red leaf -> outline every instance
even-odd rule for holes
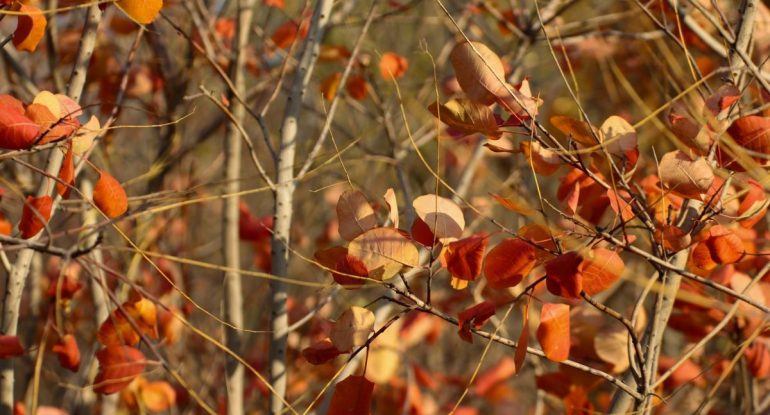
[[[23,14],[18,16],[18,20],[17,27],[13,36],[13,43],[17,50],[32,52],[35,50],[45,33],[45,29],[47,24],[47,20],[38,7],[29,5],[21,4],[18,11]]]
[[[624,263],[618,254],[605,248],[597,248],[590,251],[588,255],[584,257],[578,268],[581,276],[583,290],[588,294],[591,295],[601,292],[613,285],[624,271]]]
[[[484,235],[476,235],[450,243],[444,252],[443,257],[447,269],[454,278],[471,281],[478,277],[481,272],[482,262],[484,251],[488,243],[488,237]]]
[[[73,372],[77,372],[79,368],[81,359],[80,352],[76,341],[73,335],[67,334],[62,337],[52,348],[52,351],[57,354],[61,366]]]
[[[0,95],[0,148],[12,150],[28,149],[32,147],[40,132],[40,127],[26,116],[23,105],[13,97],[9,95]]]
[[[438,241],[435,237],[430,228],[424,221],[419,218],[415,218],[411,228],[411,236],[413,240],[427,247],[431,247]]]
[[[353,256],[347,254],[338,260],[335,269],[339,272],[332,273],[332,276],[337,283],[344,286],[355,286],[353,287],[363,285],[366,281],[365,279],[353,277],[349,275],[354,275],[362,277],[368,277],[368,271],[366,265],[359,259]]]
[[[68,199],[71,191],[71,188],[74,184],[74,166],[72,145],[70,144],[63,160],[58,177],[61,182],[56,182],[56,192],[64,199]]]
[[[108,217],[112,219],[120,216],[127,211],[128,205],[128,199],[125,191],[119,182],[113,177],[105,171],[101,171],[99,179],[94,187],[93,196],[93,200],[97,207]]]
[[[575,252],[571,251],[563,254],[549,261],[545,265],[546,277],[546,285],[548,289],[552,294],[568,298],[579,298],[583,288],[582,283],[582,278],[579,271],[579,267],[582,261],[581,256]]]
[[[53,201],[51,197],[46,195],[41,197],[28,196],[25,202],[19,226],[22,238],[27,239],[35,236],[43,229],[50,218]]]
[[[96,355],[99,362],[99,370],[95,379],[93,390],[97,393],[107,395],[118,392],[127,386],[140,374],[144,371],[145,365],[145,358],[142,352],[132,347],[126,346],[109,346],[98,351]]]
[[[0,359],[11,357],[15,357],[20,356],[24,354],[24,350],[17,336],[4,335],[0,335]]]
[[[360,101],[366,98],[368,94],[368,88],[367,84],[366,79],[359,75],[351,75],[348,79],[346,85],[346,90],[351,97],[356,100]]]
[[[484,265],[484,273],[490,287],[495,288],[502,288],[517,286],[521,281],[532,269],[536,262],[536,257],[535,248],[530,244],[518,238],[510,238],[502,241],[487,254]]]
[[[337,349],[331,341],[327,339],[325,339],[302,350],[302,355],[311,365],[319,365],[328,362],[343,353]]]
[[[544,303],[541,312],[540,324],[537,330],[537,337],[547,358],[553,361],[562,361],[567,359],[569,355],[570,343],[570,310],[568,305],[562,304]]]
[[[330,415],[369,415],[374,386],[374,383],[368,380],[363,376],[350,376],[337,384],[332,398],[328,413]]]
[[[458,316],[458,323],[459,329],[458,333],[462,339],[472,344],[472,341],[471,327],[478,329],[491,317],[495,314],[495,304],[489,301],[483,301],[460,312]]]
[[[256,242],[270,238],[272,234],[273,222],[273,216],[266,216],[259,218],[254,218],[245,202],[241,201],[239,204],[239,238],[242,240]]]

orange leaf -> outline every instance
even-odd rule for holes
[[[752,152],[764,155],[770,154],[770,118],[753,115],[739,118],[733,122],[727,130],[728,134],[739,146]],[[717,153],[721,166],[737,171],[744,171],[745,167],[731,157],[720,149]],[[767,165],[767,157],[755,156],[751,158],[761,165]]]
[[[66,119],[52,113],[49,108],[41,104],[34,103],[26,107],[25,115],[32,121],[38,125],[43,136],[39,138],[39,144],[44,144],[64,138],[74,133],[80,126],[79,122],[75,119]]]
[[[474,102],[468,99],[453,99],[443,104],[439,104],[435,102],[429,105],[428,109],[434,116],[438,118],[444,123],[464,136],[476,133],[480,133],[486,135],[492,140],[501,138],[502,133],[498,128],[497,122],[491,109],[485,105]]]
[[[39,126],[31,120],[25,114],[25,110],[21,102],[9,95],[0,95],[0,148],[12,150],[28,149],[32,147],[41,131]]]
[[[483,255],[488,242],[488,237],[484,235],[475,235],[464,239],[450,243],[446,248],[443,255],[443,259],[450,274],[455,278],[471,281],[477,278],[481,272]]]
[[[521,332],[517,342],[517,345],[514,357],[515,369],[515,373],[520,373],[526,358],[529,339],[529,322],[528,315],[530,304],[529,300],[522,312],[522,319],[523,323]]]
[[[550,122],[563,133],[575,141],[586,146],[593,146],[598,145],[599,130],[584,121],[579,120],[566,116],[557,115],[550,118]]]
[[[333,393],[329,409],[328,414],[333,415],[369,415],[374,386],[374,383],[370,381],[363,376],[350,376],[337,384]]]
[[[19,225],[22,238],[27,239],[35,236],[44,228],[50,217],[52,208],[53,199],[48,195],[40,197],[27,196]]]
[[[67,334],[62,337],[52,348],[52,351],[57,354],[61,366],[73,372],[77,372],[80,366],[81,356],[77,343],[73,335]]]
[[[156,322],[157,324],[157,310],[155,304],[149,300],[141,297],[137,294],[132,294],[132,298],[121,305],[121,307],[113,311],[101,325],[97,333],[97,337],[101,343],[107,346],[126,344],[132,346],[138,344],[141,338],[141,333],[146,334],[152,337],[157,337]],[[139,333],[131,323],[131,320],[138,327]]]
[[[145,358],[142,352],[132,347],[115,345],[105,347],[97,352],[96,356],[99,362],[99,370],[94,381],[94,392],[101,394],[107,395],[115,393],[121,390],[130,384],[138,375],[142,373],[145,367]]]
[[[518,238],[511,238],[502,241],[487,254],[484,265],[484,273],[490,287],[495,288],[502,288],[517,286],[521,281],[532,269],[536,263],[536,259],[535,248],[528,243]]]
[[[458,333],[461,338],[470,343],[474,342],[471,332],[471,327],[478,329],[491,317],[495,314],[495,304],[489,301],[483,301],[460,312],[458,316],[458,324],[459,328]]]
[[[475,384],[475,391],[479,396],[486,397],[487,393],[491,392],[495,386],[511,378],[517,372],[514,360],[506,356],[491,367],[478,375]]]
[[[23,14],[18,16],[18,20],[17,27],[13,36],[13,43],[17,50],[32,52],[36,49],[38,45],[45,33],[45,29],[47,25],[47,21],[41,10],[37,7],[32,5],[20,4],[18,11]]]
[[[492,196],[500,205],[509,210],[520,214],[525,216],[529,216],[535,214],[536,210],[528,206],[528,203],[524,200],[515,200],[508,198],[503,197],[495,193],[490,192],[490,196]]]
[[[584,257],[578,268],[581,275],[583,290],[590,295],[594,295],[608,288],[613,285],[624,271],[624,264],[621,258],[616,252],[603,248],[597,248],[590,251],[590,253]]]
[[[153,381],[151,382],[143,382],[139,388],[139,395],[145,408],[152,412],[163,412],[169,410],[176,402],[176,392],[172,386],[167,382],[163,381]]]
[[[338,350],[330,340],[325,339],[302,350],[302,355],[311,365],[319,365],[328,362],[343,353]]]
[[[546,285],[548,289],[552,294],[568,298],[579,298],[582,290],[582,277],[580,276],[579,267],[582,261],[581,256],[575,252],[571,251],[563,254],[549,261],[545,265],[546,277]]]
[[[71,191],[71,186],[74,185],[74,166],[72,145],[70,144],[63,160],[58,177],[60,181],[56,183],[56,192],[65,199],[68,199]]]
[[[694,265],[699,268],[705,270],[713,270],[717,265],[724,264],[729,264],[737,262],[745,256],[745,249],[742,241],[737,234],[721,225],[714,225],[699,236],[702,240],[695,245],[691,254],[691,259]]]
[[[553,361],[562,361],[567,359],[569,355],[570,343],[570,309],[568,305],[562,304],[546,303],[542,305],[540,324],[537,330],[537,337],[547,358]]]
[[[24,354],[24,350],[22,346],[18,337],[9,335],[0,335],[0,359],[20,356]]]
[[[285,7],[285,0],[263,0],[263,4],[267,6],[274,7],[280,9],[284,9]]]
[[[141,24],[150,24],[157,18],[163,6],[163,0],[120,0],[115,4],[133,20]]]
[[[125,191],[119,182],[111,175],[104,171],[100,171],[100,177],[94,188],[93,195],[93,200],[97,207],[108,217],[112,219],[120,216],[127,211],[128,205],[128,199]]]
[[[408,68],[408,60],[405,58],[393,52],[386,52],[380,57],[379,68],[381,77],[386,80],[390,80],[392,76],[393,78],[402,78]]]
[[[326,77],[320,84],[320,89],[323,96],[327,101],[331,101],[337,93],[342,76],[342,72],[335,72]]]
[[[520,150],[531,164],[535,172],[541,175],[549,176],[556,172],[561,165],[561,161],[556,152],[544,147],[537,141],[522,141],[520,144]]]
[[[609,199],[609,203],[611,208],[616,214],[620,214],[624,222],[627,222],[633,219],[635,215],[630,203],[631,197],[628,192],[624,190],[620,190],[617,192],[610,187],[607,191],[607,195]]]

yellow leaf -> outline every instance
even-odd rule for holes
[[[120,0],[115,4],[133,20],[141,24],[147,24],[152,23],[159,14],[161,9],[163,6],[163,0]]]

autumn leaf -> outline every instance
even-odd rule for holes
[[[483,301],[460,312],[458,316],[458,335],[464,340],[469,343],[473,343],[473,337],[471,332],[471,328],[478,329],[490,318],[495,314],[495,304],[489,301]]]
[[[411,229],[410,228],[411,238],[416,242],[417,242],[426,247],[431,247],[439,242],[428,225],[422,220],[419,217],[414,219]]]
[[[377,226],[377,219],[374,211],[363,193],[355,190],[348,190],[340,195],[336,208],[340,236],[344,239],[351,241],[363,233]]]
[[[335,323],[330,334],[331,343],[341,352],[348,352],[365,344],[369,336],[374,330],[375,316],[370,310],[363,308],[353,306],[346,310]]]
[[[115,309],[100,326],[97,333],[97,337],[101,343],[107,346],[120,345],[126,345],[133,346],[139,343],[142,333],[152,337],[157,337],[157,308],[153,302],[134,293],[130,299],[122,304],[119,308]]]
[[[496,92],[503,86],[500,80],[504,80],[505,76],[503,64],[498,55],[481,42],[462,42],[455,47],[450,55],[450,61],[454,69],[457,80],[460,86],[470,100],[483,105],[490,105],[496,102]]]
[[[13,335],[0,335],[0,359],[21,356],[24,354],[24,350],[22,346],[18,337]]]
[[[756,115],[751,115],[738,118],[728,127],[727,132],[732,139],[739,148],[732,147],[730,152],[737,153],[740,157],[736,160],[723,149],[724,144],[721,144],[717,152],[717,158],[721,166],[736,171],[744,171],[748,167],[744,161],[748,161],[752,160],[762,166],[768,165],[768,161],[766,155],[770,154],[770,118]],[[744,155],[742,149],[747,150],[758,155],[749,157]]]
[[[49,195],[38,197],[28,196],[25,202],[19,226],[22,238],[27,239],[34,237],[45,227],[51,215],[53,200]]]
[[[309,25],[307,20],[303,20],[301,24],[297,24],[296,22],[290,20],[279,26],[273,33],[271,39],[278,48],[285,49],[289,48],[294,43],[298,36],[303,39],[307,36],[309,29]]]
[[[21,102],[9,95],[0,95],[0,148],[12,150],[16,150],[27,149],[32,147],[41,131],[39,126],[31,120],[25,114],[25,110]]]
[[[570,309],[568,305],[562,304],[544,303],[541,310],[540,324],[537,330],[537,338],[542,347],[545,354],[548,359],[559,362],[565,360],[569,357],[570,341]]]
[[[514,355],[515,373],[520,373],[526,358],[530,334],[529,331],[529,317],[528,317],[531,301],[528,300],[522,311],[522,328],[517,343],[516,350]]]
[[[331,401],[328,412],[329,415],[370,415],[374,383],[370,381],[364,376],[349,376],[336,385]]]
[[[44,35],[47,21],[40,8],[33,5],[24,4],[20,4],[17,12],[22,13],[18,17],[18,23],[13,35],[13,43],[17,50],[21,51],[34,52]]]
[[[495,386],[509,379],[517,373],[515,361],[509,357],[505,356],[488,369],[478,375],[475,382],[474,391],[480,396],[487,397],[487,394],[491,392]]]
[[[583,291],[590,295],[594,295],[605,290],[611,286],[619,279],[625,268],[624,263],[620,257],[616,252],[603,248],[596,248],[585,254],[578,268],[581,278]]]
[[[137,376],[143,372],[146,363],[145,358],[142,352],[132,347],[117,345],[108,346],[96,352],[96,356],[99,363],[99,370],[95,379],[93,388],[94,392],[105,395],[113,394],[120,391],[133,381]]]
[[[346,84],[346,90],[349,95],[354,99],[358,101],[362,101],[367,97],[368,93],[368,87],[366,79],[359,75],[355,74],[348,77]]]
[[[483,255],[488,242],[488,237],[485,235],[476,235],[453,242],[446,246],[442,256],[442,261],[451,275],[455,278],[468,281],[475,280],[481,273]]]
[[[461,237],[465,226],[465,222],[463,213],[459,206],[451,200],[443,197],[437,196],[431,194],[417,197],[412,204],[418,217],[425,223],[438,240],[445,244]]]
[[[389,213],[388,217],[391,223],[391,227],[398,228],[399,224],[399,217],[398,206],[395,192],[392,188],[388,188],[384,196],[383,196],[389,209]]]
[[[559,130],[564,134],[576,142],[585,146],[593,146],[598,145],[599,130],[586,122],[569,117],[567,116],[557,115],[550,118],[550,122]]]
[[[522,198],[517,196],[516,199],[504,197],[495,193],[490,192],[490,196],[503,207],[513,212],[518,213],[522,215],[529,216],[535,214],[536,210],[529,206],[528,202]]]
[[[520,144],[520,150],[525,156],[531,165],[535,173],[545,176],[549,176],[556,172],[562,164],[561,160],[556,152],[543,146],[538,141],[522,141]]]
[[[341,80],[342,76],[342,72],[336,72],[329,75],[321,81],[320,86],[320,90],[325,100],[331,101],[337,93]]]
[[[100,177],[94,188],[93,195],[93,200],[95,204],[105,215],[111,219],[117,218],[127,211],[128,205],[128,201],[126,193],[121,184],[115,178],[105,171],[100,171]]]
[[[699,198],[701,194],[706,193],[714,180],[714,173],[707,161],[703,158],[692,159],[684,153],[677,150],[665,154],[661,159],[659,165],[659,173],[662,185],[667,189],[685,198]]]
[[[333,343],[328,339],[324,339],[323,341],[317,342],[302,350],[302,355],[311,365],[319,365],[328,362],[343,353],[335,347]]]
[[[487,254],[484,264],[484,272],[488,285],[493,288],[503,288],[512,287],[518,285],[524,277],[528,275],[536,263],[536,257],[535,248],[530,244],[519,238],[510,238],[502,241],[497,245]]]
[[[745,249],[742,241],[739,236],[729,229],[721,225],[715,225],[703,231],[698,237],[700,241],[696,243],[691,252],[691,261],[697,267],[704,270],[711,270],[722,264],[729,264],[737,262],[745,255]]]
[[[52,351],[57,354],[61,366],[73,372],[77,372],[80,366],[81,356],[75,337],[71,334],[67,334],[62,336],[57,343],[52,346]]]
[[[163,0],[117,0],[116,5],[133,20],[141,24],[150,24],[157,18],[163,6]]]
[[[491,139],[499,139],[503,133],[498,130],[497,122],[491,110],[485,105],[479,104],[467,99],[453,99],[444,104],[433,103],[427,108],[432,114],[446,124],[464,135],[479,133],[486,135]]]
[[[567,298],[579,298],[583,288],[582,278],[579,271],[579,267],[582,261],[581,257],[577,252],[569,251],[549,261],[545,265],[546,277],[546,285],[549,291],[555,295]]]
[[[379,65],[379,69],[381,77],[386,80],[390,80],[392,78],[402,78],[408,68],[408,59],[393,52],[386,52],[381,55]]]
[[[71,191],[71,187],[74,185],[74,165],[72,145],[69,145],[65,154],[58,176],[59,181],[56,184],[56,192],[64,199],[68,199]]]
[[[419,252],[412,242],[396,229],[380,227],[368,230],[351,241],[348,247],[348,254],[360,260],[368,271],[368,277],[378,280],[384,280],[394,277],[403,267],[417,267],[419,260]]]
[[[145,408],[152,412],[161,412],[168,411],[176,402],[176,392],[172,386],[167,382],[163,381],[144,381],[139,386],[139,396],[144,407]]]

